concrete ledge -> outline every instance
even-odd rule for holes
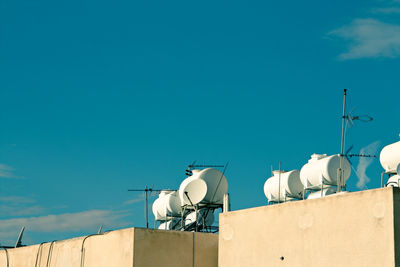
[[[136,267],[169,266],[186,267],[190,266],[203,267],[216,267],[218,263],[218,235],[214,234],[170,231],[157,230],[137,228],[129,228],[105,233],[101,235],[94,235],[12,249],[6,251],[0,251],[0,266],[19,267],[115,267]]]

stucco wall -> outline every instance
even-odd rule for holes
[[[134,228],[125,229],[109,232],[103,234],[77,238],[12,249],[8,249],[9,267],[110,267],[114,266],[119,267],[138,267],[165,266],[188,267],[192,266],[199,267],[216,267],[218,254],[218,235],[214,234],[168,231]],[[0,267],[7,266],[6,254],[5,251],[0,251]]]
[[[172,267],[176,266],[189,267],[218,267],[218,235],[214,234],[188,232],[168,231],[156,230],[135,229],[134,265],[136,267]]]
[[[398,191],[391,188],[384,188],[340,195],[329,196],[319,199],[300,201],[267,206],[220,214],[219,267],[304,266],[358,266],[394,266],[394,232],[393,199],[394,194],[398,195]]]

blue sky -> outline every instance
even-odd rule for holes
[[[177,188],[183,178],[186,165],[196,160],[200,163],[223,164],[229,160],[227,175],[233,210],[267,204],[262,190],[264,182],[270,175],[270,166],[277,168],[280,160],[284,169],[301,169],[312,153],[338,153],[340,148],[340,122],[343,88],[349,88],[349,108],[355,108],[354,114],[370,114],[375,120],[369,123],[356,122],[356,126],[348,130],[347,143],[354,145],[353,154],[375,142],[378,153],[382,146],[399,140],[399,113],[400,1],[310,1],[258,2],[240,1],[171,2],[159,1],[15,1],[5,0],[0,3],[0,236],[0,244],[13,243],[22,224],[27,227],[24,242],[29,244],[93,233],[103,224],[105,229],[133,226],[144,226],[144,202],[141,194],[126,191],[130,188],[143,188],[147,185],[159,188]],[[362,189],[379,187],[382,168],[377,159],[366,169],[370,181]],[[357,186],[358,178],[353,172],[347,186],[353,191],[360,190]],[[358,160],[354,158],[353,163],[357,169]]]

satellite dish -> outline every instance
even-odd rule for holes
[[[179,190],[179,196],[181,200],[181,204],[184,205],[194,205],[202,201],[205,197],[207,193],[207,185],[205,181],[201,179],[197,179],[197,176],[191,176],[187,178],[181,183]]]

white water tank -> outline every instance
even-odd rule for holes
[[[162,220],[166,218],[163,218],[158,212],[158,208],[159,210],[158,205],[159,205],[161,201],[160,198],[158,198],[153,202],[152,209],[153,213],[155,217],[155,220]]]
[[[331,195],[336,193],[336,188],[330,187],[322,190],[322,193],[321,190],[310,193],[307,197],[307,199],[314,199],[326,196]]]
[[[156,220],[164,220],[169,216],[179,216],[181,213],[181,202],[177,192],[175,191],[161,191],[158,198],[154,201],[152,208],[154,216],[155,216]]]
[[[385,146],[382,150],[380,154],[380,162],[385,171],[386,172],[391,173],[395,173],[398,171],[396,170],[400,163],[400,141],[395,143]]]
[[[210,210],[209,209],[207,213],[207,210],[199,210],[197,216],[197,221],[199,225],[203,225],[203,217],[204,219],[205,226],[210,226],[213,224],[214,220],[214,215],[212,211]],[[196,213],[197,212],[193,211],[186,216],[185,221],[185,225],[188,225],[195,222],[196,220]]]
[[[179,220],[174,219],[163,222],[159,225],[158,229],[161,230],[175,230],[180,228],[180,225]]]
[[[212,168],[207,168],[202,170],[193,170],[193,175],[185,179],[181,184],[179,190],[179,196],[180,196],[182,205],[196,204],[201,202],[206,203],[222,204],[224,194],[226,194],[228,190],[228,183],[226,178],[223,173],[216,169]],[[191,203],[185,193],[186,191],[191,201]]]
[[[204,202],[214,203],[221,204],[223,203],[223,197],[228,191],[228,183],[226,178],[224,174],[218,170],[213,168],[208,168],[201,170],[198,174],[198,178],[203,180],[206,182],[207,186],[207,193],[203,201]]]
[[[400,177],[400,175],[396,174],[396,175],[391,176],[388,180],[386,184],[387,187],[391,186],[392,187],[399,187]]]
[[[298,198],[302,197],[303,185],[300,180],[300,173],[298,170],[286,171],[281,171],[277,170],[273,172],[273,176],[267,179],[264,185],[264,192],[269,201],[278,201],[278,197],[280,193],[280,201],[288,200],[288,198]],[[280,181],[280,189],[279,186],[279,179]]]
[[[304,187],[311,187],[320,186],[322,183],[332,185],[337,185],[338,171],[340,164],[340,158],[339,154],[328,156],[325,154],[313,154],[308,162],[304,165],[300,171],[300,178],[302,183]],[[342,160],[342,167],[344,175],[343,180],[345,183],[349,177],[351,172],[351,168],[350,164],[347,159],[343,157]]]

